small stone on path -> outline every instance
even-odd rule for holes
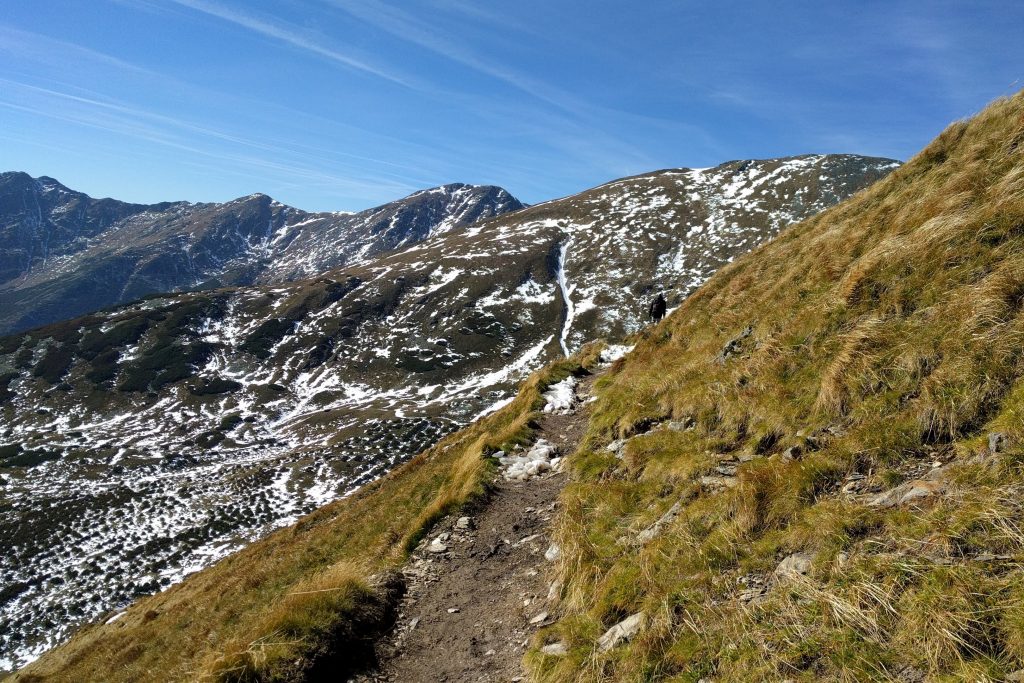
[[[553,562],[559,559],[560,555],[560,547],[556,543],[552,543],[545,553],[544,557],[548,562]]]

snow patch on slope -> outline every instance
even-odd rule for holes
[[[565,270],[568,251],[571,240],[567,240],[560,246],[556,277],[565,305],[565,316],[559,340],[564,356],[570,356],[570,350],[566,342],[576,314],[572,298],[572,293],[576,286],[568,284]]]

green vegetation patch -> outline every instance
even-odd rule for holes
[[[198,383],[188,385],[189,392],[196,396],[217,395],[239,391],[242,388],[241,384],[233,380],[219,377],[213,377],[211,378],[202,378]]]
[[[42,379],[52,385],[57,384],[69,370],[74,360],[74,351],[70,344],[58,343],[51,343],[47,347],[41,358],[33,367],[32,375]]]
[[[151,349],[138,359],[127,364],[117,388],[123,392],[157,391],[164,386],[191,377],[198,367],[209,359],[214,347],[210,344],[202,342],[187,344],[175,341],[163,346]]]

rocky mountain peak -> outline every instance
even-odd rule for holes
[[[500,187],[454,184],[415,193],[409,197],[357,213],[312,213],[284,205],[266,194],[256,193],[222,203],[169,202],[151,205],[131,204],[111,199],[94,199],[45,176],[35,179],[21,171],[0,174],[0,332],[21,330],[157,293],[242,284],[280,282],[312,275],[339,266],[364,260],[458,226],[522,208],[522,204]]]

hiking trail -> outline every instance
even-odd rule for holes
[[[493,491],[477,509],[448,517],[434,528],[402,567],[407,587],[394,628],[377,646],[377,668],[352,679],[357,683],[515,682],[527,679],[522,660],[533,632],[554,620],[557,588],[552,586],[550,525],[558,506],[557,497],[569,477],[561,471],[549,471],[524,481],[512,481],[499,474]],[[541,413],[535,443],[545,440],[557,446],[559,454],[566,457],[576,450],[587,427],[591,392],[597,373],[580,378],[576,384],[574,408],[568,414]]]

